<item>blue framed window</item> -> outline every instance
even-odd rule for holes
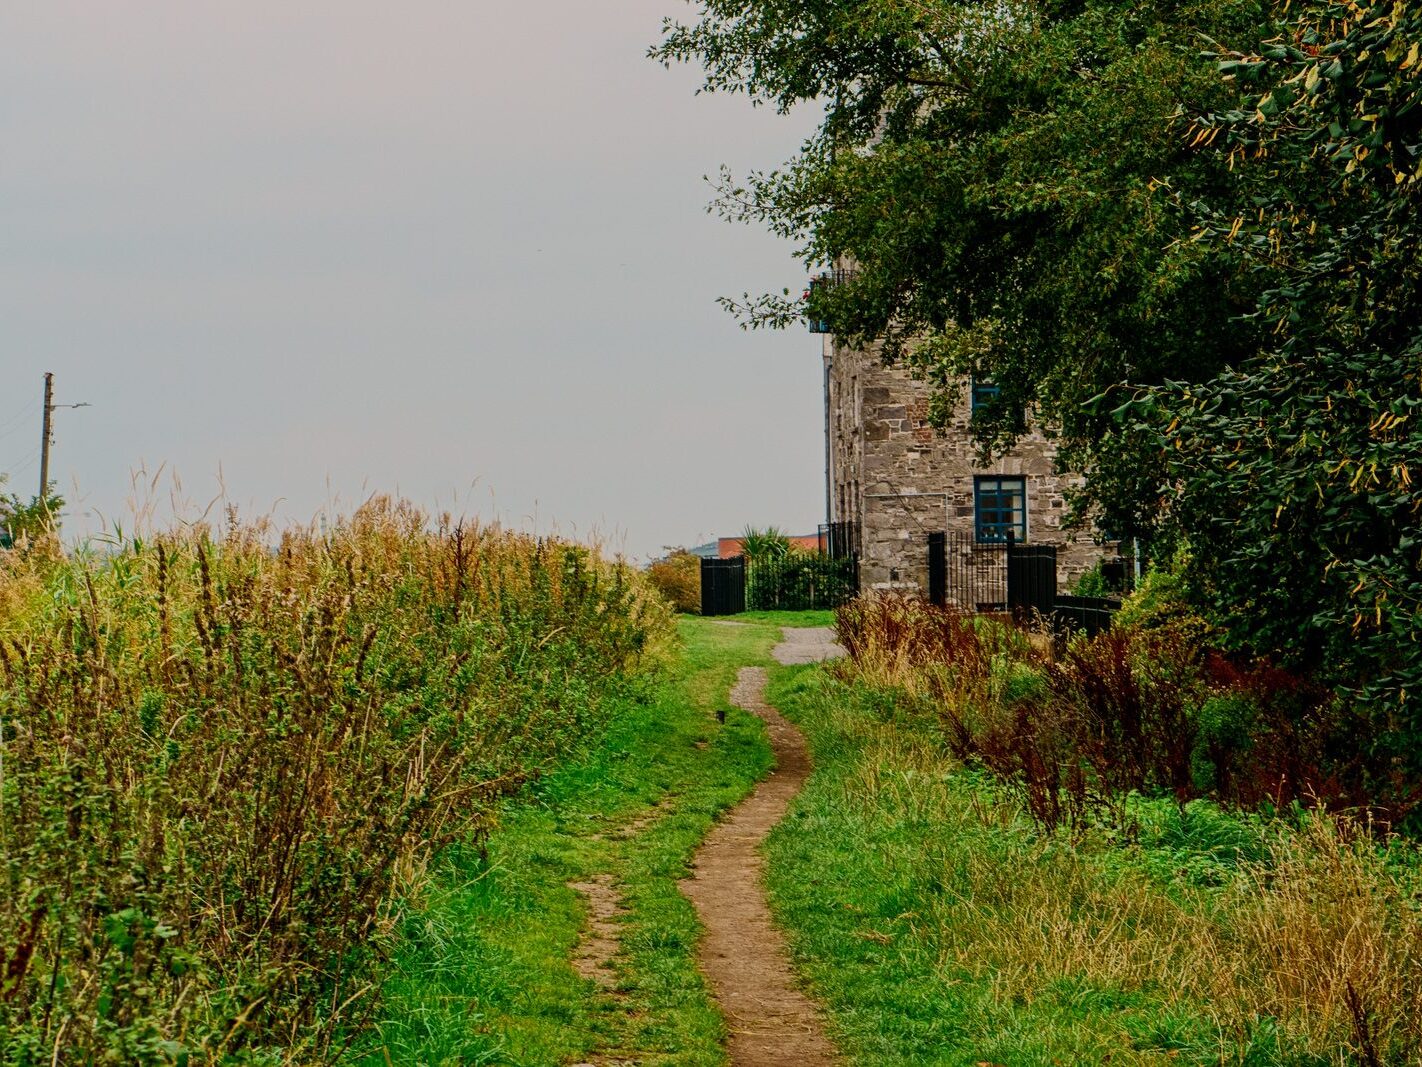
[[[973,379],[971,383],[971,416],[976,417],[981,411],[996,418],[1001,417],[990,410],[998,404],[1001,394],[1001,387],[986,380]],[[1022,407],[1018,407],[1008,413],[1005,423],[1020,432],[1025,430],[1025,420]]]
[[[974,379],[971,386],[971,411],[974,415],[981,409],[988,406],[994,402],[1000,394],[1000,387],[985,381]]]
[[[1006,541],[1010,530],[1017,543],[1025,542],[1027,537],[1027,520],[1025,478],[1020,476],[994,476],[975,477],[975,531],[977,541],[983,543],[1001,543]]]

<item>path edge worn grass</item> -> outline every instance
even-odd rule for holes
[[[454,849],[438,864],[432,887],[404,918],[402,946],[390,963],[379,1020],[356,1046],[359,1064],[550,1064],[631,1059],[648,1064],[723,1065],[725,1026],[696,965],[695,951],[702,931],[691,905],[677,890],[694,852],[720,813],[742,800],[771,767],[770,748],[760,719],[728,705],[728,693],[742,665],[772,666],[768,653],[779,638],[780,625],[760,618],[735,627],[685,616],[678,624],[686,646],[672,675],[640,698],[621,698],[608,729],[577,762],[560,769],[509,803],[483,857],[472,849]],[[587,909],[570,883],[611,873],[627,910],[620,916],[621,948],[610,993],[574,973],[571,961],[584,927]],[[644,822],[635,836],[618,837],[617,827]],[[724,726],[716,721],[716,710],[727,710]]]

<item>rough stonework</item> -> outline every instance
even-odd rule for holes
[[[968,427],[971,410],[971,389],[965,384],[951,423],[940,433],[928,423],[932,386],[896,366],[884,366],[876,349],[859,350],[837,345],[832,336],[824,337],[824,355],[829,385],[828,412],[833,520],[852,524],[860,540],[862,588],[927,592],[928,533],[940,530],[970,538],[976,533],[975,476],[1023,476],[1026,490],[1027,543],[1058,545],[1058,583],[1063,591],[1113,548],[1097,544],[1089,531],[1066,527],[1064,490],[1072,477],[1055,473],[1055,445],[1033,426],[1012,451],[989,464],[981,464]],[[1001,551],[983,550],[984,559],[999,560]]]

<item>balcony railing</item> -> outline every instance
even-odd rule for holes
[[[835,287],[848,283],[857,275],[857,271],[845,267],[826,271],[810,279],[809,288],[805,291],[803,299],[807,301],[815,289],[821,287]],[[822,334],[831,332],[828,323],[822,320],[806,319],[810,333]]]

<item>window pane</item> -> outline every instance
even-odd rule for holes
[[[1021,477],[1004,477],[991,476],[976,478],[976,528],[978,540],[986,542],[1004,542],[1010,531],[1016,540],[1026,541],[1026,522],[1025,479]]]

